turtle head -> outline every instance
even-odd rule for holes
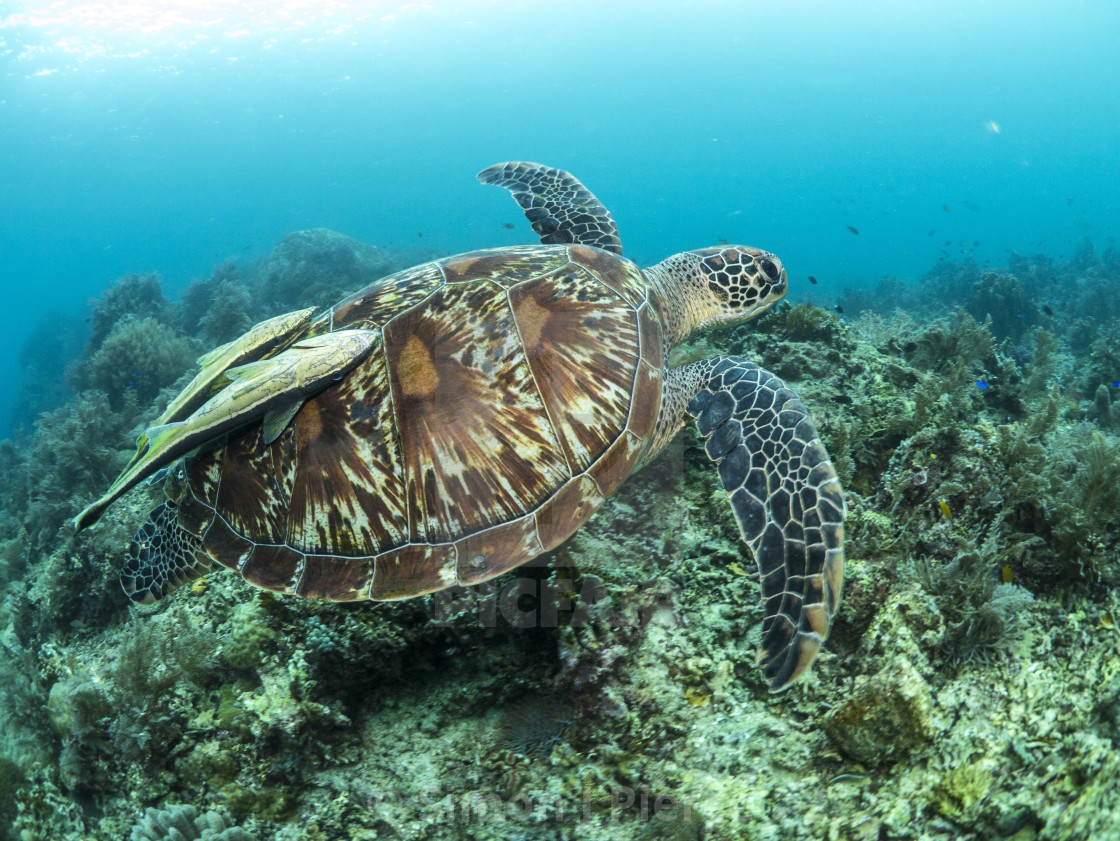
[[[663,319],[672,342],[679,341],[695,330],[738,323],[760,315],[784,297],[788,288],[788,276],[780,260],[772,253],[748,246],[725,245],[679,253],[646,271],[652,285],[659,294]]]

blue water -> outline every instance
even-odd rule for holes
[[[916,278],[948,252],[1001,265],[1010,250],[1067,257],[1085,237],[1104,250],[1120,235],[1120,50],[1120,3],[1100,2],[809,2],[461,2],[313,4],[286,14],[283,3],[146,3],[144,19],[114,14],[112,4],[0,3],[0,274],[5,304],[0,309],[0,436],[6,435],[22,377],[18,351],[46,312],[81,313],[85,303],[123,273],[158,271],[172,294],[228,257],[259,258],[288,231],[321,225],[380,246],[452,252],[534,240],[505,191],[476,185],[474,173],[497,160],[532,159],[571,170],[614,211],[628,255],[643,263],[722,239],[774,249],[790,268],[794,299],[810,296],[824,304],[847,286],[870,285],[886,275]],[[48,343],[30,352],[57,353]]]

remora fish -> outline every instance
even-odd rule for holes
[[[344,330],[305,339],[274,357],[227,369],[224,375],[232,381],[184,420],[153,426],[146,431],[147,451],[123,472],[103,496],[85,509],[73,521],[79,531],[95,523],[110,504],[138,483],[181,456],[218,437],[264,417],[263,441],[268,444],[281,434],[307,399],[339,379],[362,360],[381,337],[378,330]]]
[[[256,324],[240,337],[208,352],[196,360],[201,369],[195,377],[171,403],[152,426],[159,426],[185,419],[223,387],[220,381],[229,369],[265,357],[305,327],[309,323],[315,307],[283,314]],[[148,449],[148,437],[145,431],[137,438],[137,451],[126,467],[125,472],[139,461]]]
[[[315,307],[283,314],[254,325],[244,335],[201,356],[196,362],[202,367],[199,373],[170,404],[153,426],[163,425],[186,418],[211,397],[218,380],[231,368],[261,359],[305,327],[309,323]]]

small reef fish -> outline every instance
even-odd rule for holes
[[[1053,312],[1048,305],[1042,305],[1042,309],[1045,314],[1049,316],[1053,316]]]
[[[263,444],[269,444],[284,431],[306,400],[336,381],[365,358],[382,336],[378,330],[344,330],[307,338],[274,357],[245,364],[225,371],[225,375],[231,382],[184,420],[150,427],[145,434],[147,451],[120,475],[102,497],[82,511],[73,521],[78,531],[93,524],[110,504],[141,481],[173,461],[224,434],[241,428],[264,417]]]
[[[816,285],[817,285],[818,281],[817,280],[814,276],[808,276],[808,279],[811,284]]]
[[[501,227],[512,230],[516,227],[514,223],[510,223],[509,222],[501,224]]]
[[[1012,564],[1004,564],[1001,568],[1001,579],[1004,584],[1012,583],[1014,576],[1014,570]]]
[[[1114,388],[1120,388],[1120,380],[1119,380],[1111,382],[1111,386]]]
[[[846,229],[854,235],[858,235],[859,231],[854,227],[849,225]]]
[[[941,511],[945,519],[952,520],[953,518],[950,508],[948,504],[945,500],[940,500],[938,504]]]
[[[842,306],[838,305],[834,307],[834,308],[837,313],[842,314],[844,313]]]
[[[976,380],[976,386],[982,390],[987,390],[990,386],[986,381],[982,380]]]
[[[945,205],[941,205],[942,210],[947,213],[951,212],[949,207]]]

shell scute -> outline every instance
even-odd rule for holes
[[[587,474],[595,481],[600,493],[604,499],[614,492],[638,465],[647,442],[627,430],[619,436],[597,461],[589,467]]]
[[[534,518],[530,516],[524,516],[509,522],[502,523],[486,530],[460,539],[455,544],[457,556],[457,580],[460,585],[467,586],[485,581],[522,564],[544,551],[538,536]]]
[[[337,304],[309,328],[306,335],[342,329],[380,329],[384,323],[399,313],[413,306],[444,284],[445,278],[438,264],[431,263],[392,274],[378,280]]]
[[[470,285],[449,285],[386,325],[384,334],[396,428],[401,438],[406,494],[410,501],[409,530],[415,539],[439,543],[525,514],[569,476],[521,346],[505,294],[490,282]]]
[[[568,482],[535,512],[536,527],[543,550],[548,551],[558,546],[575,532],[594,512],[605,499],[591,476],[581,475]]]
[[[629,410],[634,371],[638,361],[639,350],[634,310],[606,287],[571,264],[568,271],[526,281],[510,289],[509,298],[530,369],[564,453],[565,459],[573,473],[584,470],[622,430]]]
[[[232,530],[223,518],[216,517],[206,531],[202,539],[203,548],[216,562],[230,569],[240,572],[257,545]]]
[[[437,261],[448,283],[465,283],[494,282],[504,289],[530,277],[538,277],[563,268],[569,263],[564,247],[515,246],[513,247],[474,251]]]
[[[354,601],[367,599],[374,572],[374,562],[372,558],[349,558],[333,556],[311,555],[306,558],[295,589],[295,594],[307,598],[320,598],[335,601]]]
[[[663,386],[661,369],[650,366],[643,360],[636,368],[627,430],[643,442],[652,434],[659,413]]]
[[[352,376],[305,404],[294,420],[296,458],[288,461],[295,465],[289,492],[286,540],[292,546],[308,553],[353,556],[373,555],[407,539],[406,503],[402,485],[402,467],[389,396],[388,372],[384,358],[378,355],[366,359]]]
[[[584,267],[594,276],[609,287],[635,309],[647,298],[646,282],[641,271],[634,263],[599,249],[583,245],[572,245],[567,248],[570,260],[577,265]]]
[[[218,488],[216,504],[234,530],[255,542],[269,542],[285,531],[288,513],[287,507],[290,495],[291,473],[295,463],[273,458],[272,448],[264,448],[261,440],[262,427],[255,426],[241,436],[230,441],[225,449],[222,462],[222,480]],[[284,445],[273,443],[277,450],[282,449]],[[282,435],[291,436],[290,428]]]
[[[304,561],[304,555],[288,547],[273,545],[257,545],[252,554],[244,564],[240,571],[245,580],[256,586],[273,591],[293,593]]]
[[[369,599],[379,601],[406,599],[444,589],[456,583],[457,556],[454,547],[449,544],[428,545],[424,544],[408,544],[375,558],[374,572],[368,595]]]

